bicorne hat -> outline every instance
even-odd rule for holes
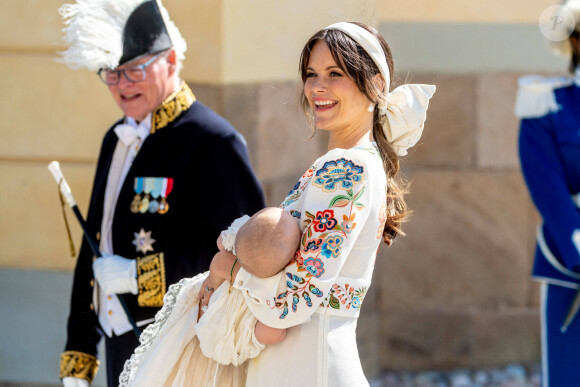
[[[170,19],[168,13],[159,0],[78,0],[73,4],[65,4],[58,10],[64,20],[64,39],[68,47],[66,51],[62,52],[59,60],[72,68],[86,68],[92,71],[96,71],[102,68],[113,69],[123,64],[146,55],[153,54],[174,47],[177,55],[178,60],[183,60],[186,49],[186,44],[178,29]]]

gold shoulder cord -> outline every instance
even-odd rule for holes
[[[65,377],[74,377],[84,379],[91,383],[97,373],[100,363],[94,356],[78,351],[66,351],[61,355],[60,364],[60,371],[59,376],[61,379]]]

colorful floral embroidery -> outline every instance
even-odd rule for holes
[[[301,297],[304,299],[307,306],[312,308],[312,300],[310,296],[311,294],[319,298],[323,296],[322,292],[315,285],[310,283],[311,277],[306,279],[291,273],[285,273],[288,279],[286,280],[287,286],[287,290],[277,296],[274,300],[274,306],[272,306],[270,300],[265,301],[272,308],[282,309],[282,314],[278,317],[283,320],[287,315],[289,311],[288,306],[288,296],[292,297],[292,307],[293,312],[297,312],[297,306]]]
[[[325,192],[340,190],[329,202],[327,209],[311,213],[305,210],[303,213],[290,211],[292,215],[301,219],[301,226],[303,233],[301,240],[301,248],[296,254],[289,266],[295,265],[295,270],[286,273],[286,290],[267,302],[270,307],[281,311],[279,318],[284,319],[290,311],[296,312],[301,301],[309,308],[321,302],[314,303],[313,299],[317,297],[322,299],[325,295],[312,281],[322,277],[330,270],[329,264],[335,265],[333,259],[339,258],[343,252],[343,244],[356,228],[356,212],[362,210],[365,206],[361,200],[367,187],[363,184],[356,192],[354,189],[355,185],[364,181],[364,168],[355,164],[350,160],[342,158],[334,161],[325,162],[319,170],[311,168],[302,176],[301,181],[292,188],[282,208],[296,201],[307,188],[320,188]],[[355,290],[347,285],[346,289],[332,287],[327,297],[327,305],[359,309],[366,290]],[[341,215],[342,223],[336,218]]]
[[[316,177],[313,183],[315,186],[319,186],[326,192],[330,192],[335,191],[338,186],[342,187],[344,189],[352,188],[354,184],[362,182],[364,169],[362,166],[355,165],[352,161],[344,158],[326,162],[320,170],[316,171]]]
[[[290,213],[292,216],[298,219],[302,218],[301,217],[301,212],[293,210],[291,210]]]
[[[295,254],[293,261],[299,266],[303,265],[304,258],[303,260],[303,258],[300,250],[298,250]],[[292,263],[292,260],[288,265],[289,267]]]
[[[356,288],[356,289],[347,284],[343,287],[334,283],[328,296],[327,296],[322,304],[334,309],[339,309],[343,308],[347,310],[351,308],[356,309],[360,309],[368,288],[366,287]]]
[[[298,200],[310,182],[313,175],[314,167],[313,165],[309,170],[306,171],[300,179],[294,186],[290,191],[284,201],[280,206],[280,208],[285,208]]]
[[[304,261],[305,269],[312,275],[318,278],[323,274],[325,270],[324,268],[324,264],[321,259],[315,258],[309,258]]]
[[[378,148],[375,142],[371,142],[373,143],[369,143],[358,146],[353,149],[359,149],[363,151],[367,152],[375,156],[379,156],[380,157]]]
[[[306,242],[304,249],[305,252],[315,252],[320,250],[323,240],[322,238],[315,238],[317,239],[312,239]]]
[[[325,241],[322,246],[322,250],[321,254],[328,258],[332,258],[330,257],[336,258],[340,255],[341,251],[341,247],[339,246],[343,243],[343,238],[339,236],[329,236]]]
[[[347,215],[343,215],[343,221],[341,224],[342,229],[346,234],[350,234],[351,231],[356,227],[356,223],[354,221],[356,214],[357,213],[352,213],[349,218]]]
[[[301,178],[302,179],[308,178],[313,176],[315,168],[315,166],[312,166],[305,172]]]
[[[335,227],[338,222],[334,217],[334,210],[325,210],[323,211],[319,211],[316,215],[314,220],[312,224],[315,232],[323,232],[327,230],[331,230]]]

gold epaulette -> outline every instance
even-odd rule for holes
[[[154,133],[158,130],[163,128],[172,122],[191,106],[196,101],[196,97],[186,83],[183,81],[179,90],[173,93],[153,112],[152,117],[151,133]]]
[[[166,285],[164,259],[164,253],[156,253],[141,258],[137,258],[137,267],[138,297],[138,305],[142,307],[159,307],[163,306],[163,300],[166,290]]]
[[[95,356],[90,355],[83,352],[75,351],[66,351],[61,355],[60,364],[60,369],[59,376],[61,379],[65,377],[74,377],[84,379],[91,383],[97,373],[100,363]]]

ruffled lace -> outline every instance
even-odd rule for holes
[[[139,339],[141,344],[137,347],[130,359],[125,362],[124,369],[119,378],[119,387],[126,387],[130,386],[140,366],[152,347],[167,330],[171,328],[171,322],[177,320],[181,315],[192,307],[192,302],[197,302],[197,299],[192,299],[189,297],[178,297],[183,293],[189,293],[196,286],[201,286],[209,272],[204,272],[192,278],[185,278],[177,283],[170,286],[164,297],[164,305],[160,311],[155,315],[155,322],[151,324],[144,330]]]
[[[227,230],[221,232],[222,239],[224,247],[227,251],[231,252],[236,256],[235,247],[235,242],[236,236],[239,230],[250,218],[248,215],[245,215],[235,220],[234,220]]]

